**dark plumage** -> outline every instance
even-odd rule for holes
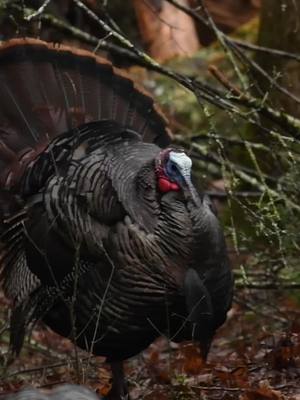
[[[222,231],[207,197],[197,193],[190,179],[191,161],[182,151],[170,148],[160,149],[169,145],[171,137],[164,118],[149,96],[137,89],[131,80],[122,75],[107,62],[88,52],[55,46],[33,39],[8,41],[0,50],[0,153],[1,183],[0,202],[1,224],[1,279],[6,295],[12,299],[11,344],[14,351],[19,353],[27,325],[41,318],[59,334],[69,337],[83,348],[108,358],[115,377],[114,395],[118,398],[125,393],[119,362],[140,352],[162,333],[177,341],[188,339],[198,340],[206,354],[215,331],[224,321],[231,304],[233,284]]]

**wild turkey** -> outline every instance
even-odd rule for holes
[[[197,192],[191,181],[191,160],[183,151],[169,146],[171,138],[164,118],[149,96],[136,87],[132,81],[106,61],[89,52],[54,45],[33,39],[13,39],[0,47],[0,98],[1,244],[2,286],[13,304],[11,323],[11,348],[19,354],[27,326],[41,319],[62,336],[69,337],[79,346],[98,355],[106,356],[112,367],[114,383],[111,398],[121,399],[127,393],[122,370],[122,361],[146,348],[159,335],[164,334],[175,341],[193,339],[199,341],[206,356],[215,331],[225,320],[232,298],[233,281],[228,262],[223,234],[208,198]]]

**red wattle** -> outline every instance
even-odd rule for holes
[[[171,191],[179,191],[180,189],[179,187],[176,183],[172,182],[171,182],[165,178],[159,178],[158,181],[158,187],[160,191],[161,192],[165,193]]]

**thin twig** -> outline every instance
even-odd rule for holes
[[[47,369],[53,369],[72,364],[76,364],[76,360],[71,360],[70,358],[70,360],[54,363],[26,369],[20,370],[13,372],[5,377],[5,378],[9,378],[14,377],[19,375],[36,373],[43,372]],[[82,358],[82,362],[86,361],[90,357],[84,357],[86,358]]]
[[[211,74],[226,88],[234,95],[240,97],[238,96],[242,97],[244,95],[243,94],[240,90],[240,89],[233,85],[218,68],[214,65],[210,65],[208,69]]]
[[[257,72],[267,80],[271,85],[273,87],[280,91],[282,93],[289,97],[293,100],[298,104],[300,104],[300,98],[296,96],[288,90],[282,86],[263,69],[260,65],[250,58],[243,52],[240,49],[240,48],[233,43],[231,41],[227,40],[228,46],[237,54],[238,54],[242,62],[243,62],[249,66],[255,71]]]
[[[247,389],[244,388],[232,387],[231,388],[222,386],[214,386],[196,385],[191,385],[192,390],[193,389],[197,389],[210,391],[235,392],[243,392]]]
[[[258,52],[262,52],[268,54],[281,57],[291,59],[300,62],[300,56],[299,54],[295,54],[277,49],[269,48],[261,46],[256,45],[248,42],[246,42],[239,40],[230,38],[230,41],[239,47],[244,49]]]
[[[263,193],[259,191],[233,191],[230,193],[229,193],[222,191],[205,190],[204,193],[213,198],[226,198],[230,196],[232,197],[247,198],[259,198],[261,197]]]
[[[153,65],[155,65],[159,66],[159,63],[158,63],[153,59],[145,53],[141,51],[135,46],[124,36],[120,33],[115,30],[99,17],[89,8],[82,2],[79,0],[73,0],[76,5],[80,8],[92,19],[98,23],[105,32],[109,33],[116,39],[124,46],[131,51],[141,58]]]
[[[34,12],[33,13],[29,15],[24,17],[25,20],[30,21],[35,18],[39,16],[44,12],[46,8],[49,4],[51,0],[45,0],[43,4],[39,7],[39,9]]]
[[[248,289],[267,290],[296,290],[300,289],[300,283],[249,283],[240,283],[238,282],[235,284],[236,288],[243,289]]]

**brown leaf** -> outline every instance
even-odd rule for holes
[[[283,400],[286,398],[285,397],[280,391],[272,389],[269,384],[268,381],[261,381],[258,388],[253,389],[248,391],[242,396],[241,400]]]
[[[170,397],[168,391],[165,389],[156,389],[142,398],[145,400],[170,400]]]
[[[242,387],[240,388],[248,387],[248,375],[249,373],[247,367],[243,366],[238,366],[238,367],[232,370],[230,370],[226,367],[215,369],[215,373],[217,377],[221,380],[221,382],[225,384],[229,387]]]
[[[180,351],[182,355],[183,359],[182,360],[182,367],[184,372],[188,374],[190,374],[197,375],[201,369],[205,364],[205,362],[201,355],[200,350],[195,344],[191,343],[186,343],[181,347]]]

